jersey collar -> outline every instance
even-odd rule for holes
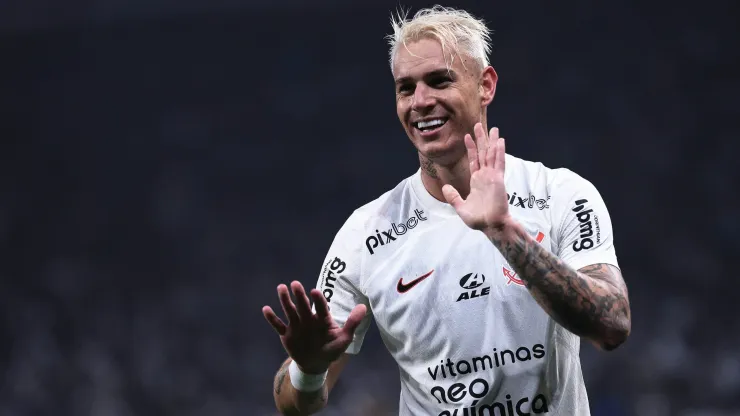
[[[421,168],[419,168],[416,173],[412,176],[411,181],[412,189],[417,198],[420,200],[423,206],[433,213],[444,216],[457,216],[455,209],[450,204],[436,199],[426,190],[421,178]],[[505,170],[504,177],[505,183],[509,183],[508,179],[510,175],[511,168],[513,168],[512,157],[508,154],[505,155],[506,162],[509,167]]]
[[[455,209],[450,204],[438,200],[431,195],[426,189],[421,178],[421,168],[411,177],[411,183],[412,189],[415,195],[420,201],[423,206],[430,212],[442,216],[457,216]]]

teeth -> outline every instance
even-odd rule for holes
[[[421,121],[417,123],[418,128],[421,129],[430,128],[428,127],[433,127],[444,124],[445,121],[442,119],[432,119],[434,120]]]

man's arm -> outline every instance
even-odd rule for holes
[[[616,261],[611,238],[611,225],[608,213],[598,192],[593,185],[574,174],[563,171],[552,187],[558,189],[558,198],[553,197],[553,204],[560,208],[568,206],[560,203],[573,201],[575,205],[555,230],[560,248],[558,257],[543,248],[510,216],[505,183],[505,140],[499,137],[498,128],[491,129],[490,138],[480,122],[474,126],[475,142],[469,133],[464,139],[471,171],[470,191],[464,199],[453,186],[446,184],[442,189],[445,199],[453,206],[463,222],[471,228],[484,232],[518,274],[543,309],[558,323],[575,334],[589,339],[604,349],[611,350],[623,343],[630,332],[630,311],[626,287],[619,271],[607,263]],[[563,260],[578,266],[592,264],[577,271]]]
[[[605,350],[613,350],[625,341],[631,331],[631,316],[627,288],[619,269],[609,264],[595,264],[575,270],[555,255],[546,250],[517,223],[512,219],[496,230],[486,231],[488,237],[499,250],[524,282],[536,300],[551,317],[562,326],[575,334],[588,339]]]
[[[302,392],[295,389],[291,383],[288,367],[292,360],[289,357],[282,365],[275,377],[273,394],[277,408],[283,414],[289,416],[300,416],[313,414],[323,409],[327,404],[329,394],[336,383],[350,355],[345,353],[341,356],[329,366],[326,382],[320,389],[314,392]]]

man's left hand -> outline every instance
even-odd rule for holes
[[[498,128],[491,128],[489,138],[480,122],[474,126],[475,141],[470,134],[466,134],[464,140],[467,150],[471,173],[470,186],[470,192],[464,200],[452,185],[444,185],[442,191],[447,202],[451,204],[466,225],[473,229],[484,231],[501,229],[511,219],[509,213],[507,195],[504,182],[505,162],[505,142],[503,138],[499,138]]]

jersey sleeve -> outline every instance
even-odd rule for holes
[[[555,210],[553,221],[555,228],[555,236],[557,255],[565,262],[576,270],[592,264],[605,263],[619,267],[614,244],[611,219],[604,201],[595,186],[587,180],[568,170],[562,170],[557,180],[553,183],[551,194],[554,200],[552,205]]]
[[[360,304],[365,304],[367,308],[367,314],[356,330],[353,341],[345,352],[356,355],[359,351],[372,318],[369,302],[361,290],[363,228],[361,220],[355,212],[345,223],[336,235],[323,262],[317,284],[317,288],[322,292],[328,303],[331,316],[339,326],[343,325],[354,307]]]

